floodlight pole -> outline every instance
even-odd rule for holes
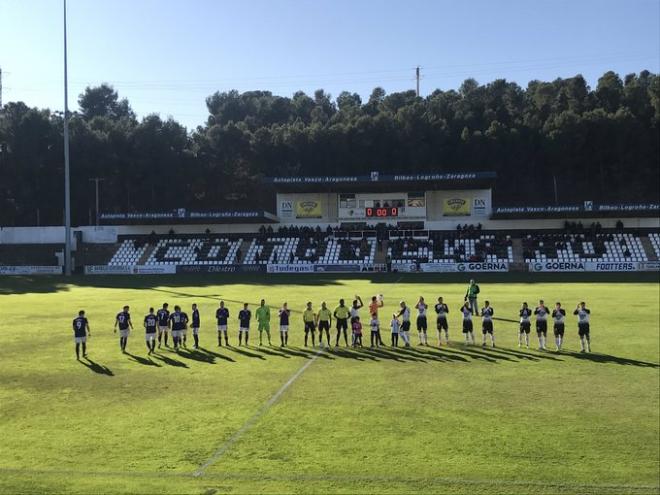
[[[67,30],[66,7],[66,0],[63,0],[64,45],[64,129],[63,133],[64,139],[64,158],[65,192],[64,202],[65,204],[65,239],[64,262],[64,272],[65,276],[71,276],[72,269],[71,262],[71,228],[70,183],[69,150],[69,132],[68,125],[69,121],[68,102],[68,85],[67,62]]]
[[[99,182],[101,182],[105,180],[105,179],[97,177],[93,178],[90,178],[89,181],[95,183],[95,200],[96,224],[97,228],[99,225]]]

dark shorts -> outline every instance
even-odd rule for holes
[[[537,320],[536,323],[536,329],[537,333],[541,333],[544,335],[548,334],[547,333],[547,321],[543,320]]]
[[[426,331],[427,329],[427,318],[424,316],[418,316],[416,322],[418,331]]]
[[[320,321],[319,322],[319,330],[322,331],[324,330],[329,331],[330,327],[330,322],[326,320],[322,320]]]
[[[443,330],[448,330],[448,322],[447,318],[438,318],[437,321],[437,328],[438,330],[445,329]]]
[[[473,324],[472,320],[465,320],[464,318],[462,328],[462,332],[465,333],[472,332],[473,330]]]
[[[310,331],[313,332],[315,331],[315,326],[314,322],[305,322],[305,329],[304,329],[306,333]]]
[[[405,332],[408,332],[410,329],[410,321],[403,321],[401,326],[401,330]]]
[[[589,323],[579,323],[578,326],[578,332],[579,336],[589,336],[590,332],[590,327]]]
[[[344,329],[342,330],[347,330],[348,328],[348,324],[347,319],[343,318],[337,318],[336,323],[336,328],[339,330]]]
[[[491,321],[483,321],[482,324],[482,331],[484,334],[488,333],[492,334],[493,332],[493,322]]]
[[[565,328],[563,323],[559,324],[554,324],[554,335],[557,336],[563,336],[564,334]]]
[[[521,322],[520,325],[520,333],[524,333],[529,334],[530,332],[531,326],[531,322]]]

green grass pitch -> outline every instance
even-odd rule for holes
[[[660,410],[659,287],[657,274],[643,278],[602,276],[583,281],[548,276],[526,277],[480,276],[481,302],[489,298],[500,320],[495,322],[497,350],[463,346],[458,312],[467,281],[440,275],[391,275],[365,277],[265,276],[75,278],[71,284],[60,278],[0,278],[0,306],[5,321],[0,353],[0,493],[162,493],[167,494],[282,493],[410,493],[659,494]],[[305,302],[326,300],[333,309],[338,299],[360,294],[364,300],[380,292],[386,297],[380,320],[387,321],[401,298],[413,305],[421,294],[430,304],[441,294],[450,307],[450,347],[422,348],[416,345],[409,351],[391,349],[327,352],[303,347],[301,311]],[[579,355],[575,316],[568,316],[565,353],[517,349],[517,312],[523,299],[534,305],[541,297],[550,305],[560,299],[569,313],[584,298],[592,311],[592,355]],[[275,311],[285,299],[293,310],[289,349],[258,347],[254,329],[249,348],[217,348],[214,311],[222,297],[231,309],[230,339],[237,344],[237,313],[242,300],[256,305],[263,296]],[[194,301],[201,307],[201,352],[163,353],[147,358],[141,321],[149,305],[181,304],[187,312]],[[88,362],[76,362],[70,321],[81,307],[87,310],[92,332]],[[113,319],[123,304],[129,304],[136,328],[129,339],[127,356],[120,353]],[[278,343],[277,322],[273,321],[274,341]],[[481,339],[479,319],[475,323],[477,340]],[[384,339],[389,343],[389,328],[383,328]]]

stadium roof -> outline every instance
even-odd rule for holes
[[[307,192],[322,191],[347,192],[392,190],[393,186],[397,186],[407,190],[459,189],[464,188],[490,188],[496,178],[496,172],[424,173],[400,174],[385,175],[374,171],[370,175],[350,176],[309,176],[267,177],[263,179],[264,184],[271,185],[277,192]]]

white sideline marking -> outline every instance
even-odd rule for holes
[[[305,370],[318,358],[325,348],[320,348],[316,353],[312,359],[307,361],[263,406],[244,423],[242,427],[238,430],[224,443],[214,452],[212,456],[193,473],[193,477],[199,477],[203,475],[207,469],[221,458],[227,450],[233,446],[242,436],[246,432],[273,406],[286,390],[290,386],[294,383]]]

